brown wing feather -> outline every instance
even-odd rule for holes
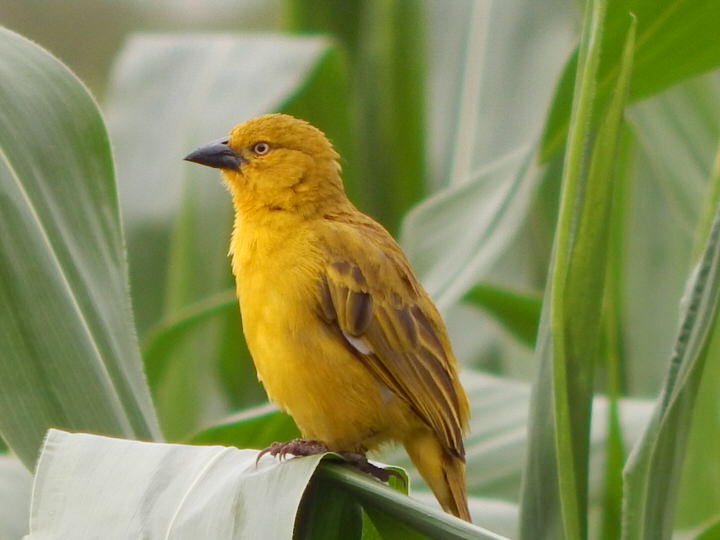
[[[320,314],[327,323],[337,325],[345,338],[377,378],[393,392],[407,403],[424,422],[430,426],[451,453],[459,457],[464,457],[462,434],[467,422],[467,400],[458,384],[455,363],[440,317],[427,295],[418,284],[399,248],[383,230],[385,242],[391,242],[380,249],[368,242],[353,244],[353,250],[342,250],[328,266],[320,284]],[[353,253],[353,261],[346,253]]]

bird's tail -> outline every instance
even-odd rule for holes
[[[442,445],[433,432],[429,430],[417,431],[405,439],[404,445],[408,454],[420,473],[432,490],[444,510],[466,521],[471,522],[467,501],[465,474],[465,464],[462,458],[453,455]]]

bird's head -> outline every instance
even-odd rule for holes
[[[293,210],[303,207],[316,206],[322,201],[344,195],[339,173],[339,156],[323,133],[309,123],[286,114],[270,114],[248,120],[234,127],[227,136],[203,146],[186,156],[186,160],[220,169],[237,203],[245,207]]]

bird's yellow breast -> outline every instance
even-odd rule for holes
[[[405,404],[384,387],[350,350],[336,328],[327,325],[320,317],[317,309],[320,277],[326,266],[322,250],[317,248],[318,238],[310,228],[299,224],[271,234],[264,228],[245,223],[238,223],[232,241],[233,263],[241,309],[244,333],[259,376],[270,398],[292,416],[305,437],[323,440],[331,449],[352,451],[376,446],[414,418]]]

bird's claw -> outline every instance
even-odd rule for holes
[[[274,442],[269,446],[259,452],[256,459],[256,465],[262,456],[269,453],[271,456],[278,457],[282,460],[285,459],[287,454],[291,454],[297,456],[309,456],[327,452],[328,448],[322,441],[311,439],[294,439],[290,441],[280,442]]]
[[[361,471],[371,475],[384,483],[388,482],[391,476],[394,476],[404,483],[405,479],[399,472],[392,469],[387,469],[379,467],[369,462],[367,458],[363,453],[357,452],[341,452],[340,455],[344,458],[346,462],[352,465]]]
[[[329,451],[327,445],[321,441],[313,439],[294,439],[290,441],[280,442],[274,442],[269,446],[260,451],[256,458],[256,466],[265,454],[269,454],[274,457],[284,460],[288,454],[296,456],[309,456],[327,452]],[[362,452],[337,452],[347,463],[385,483],[393,476],[404,482],[404,477],[397,471],[390,469],[385,469],[372,464]]]

